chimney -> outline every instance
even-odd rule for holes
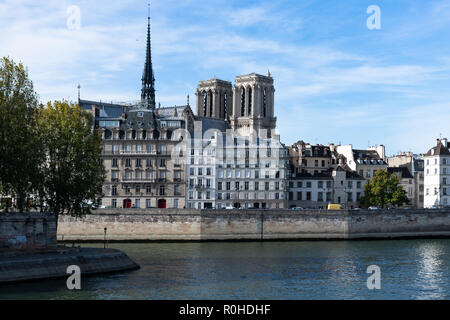
[[[447,141],[448,142],[447,138],[443,138],[442,137],[441,142],[444,146],[444,147],[448,147]]]
[[[436,139],[437,141],[436,140],[436,145],[437,147],[440,143],[440,139]]]
[[[334,152],[335,151],[335,147],[334,143],[330,143],[329,146],[331,152]]]

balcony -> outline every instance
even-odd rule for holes
[[[134,151],[121,150],[120,153],[120,155],[157,155],[157,152],[154,150],[149,151],[145,150],[139,151],[134,150]]]
[[[155,179],[139,178],[123,178],[123,182],[134,183],[155,183]]]

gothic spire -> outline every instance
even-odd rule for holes
[[[148,25],[147,36],[147,41],[146,58],[145,65],[142,78],[142,87],[141,100],[145,107],[154,111],[155,107],[155,80],[153,72],[152,64],[151,51],[151,43],[150,20],[150,3],[149,5]]]

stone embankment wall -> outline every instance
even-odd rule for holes
[[[328,211],[308,210],[302,211],[280,210],[188,210],[164,209],[145,210],[109,209],[96,211],[91,215],[84,218],[60,217],[58,228],[58,239],[66,241],[103,241],[105,236],[103,228],[107,228],[106,237],[107,241],[165,241],[216,240],[284,240],[307,239],[347,239],[450,236],[450,210],[428,210],[424,209],[412,210],[342,211]]]
[[[59,248],[58,251],[36,254],[22,253],[20,252],[0,253],[0,284],[7,283],[35,280],[54,278],[66,278],[70,275],[67,272],[68,267],[74,265],[78,266],[81,270],[81,276],[134,270],[140,267],[126,255],[123,251],[112,249],[80,248]]]
[[[56,226],[57,219],[56,216],[51,214],[37,213],[31,212],[33,213],[0,213],[0,249],[26,249],[49,248],[57,247]]]

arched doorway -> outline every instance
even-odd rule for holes
[[[132,204],[132,201],[130,199],[126,199],[124,200],[123,201],[123,208],[131,208]]]
[[[165,199],[161,199],[159,200],[158,201],[158,208],[165,209],[167,208],[167,203]]]

